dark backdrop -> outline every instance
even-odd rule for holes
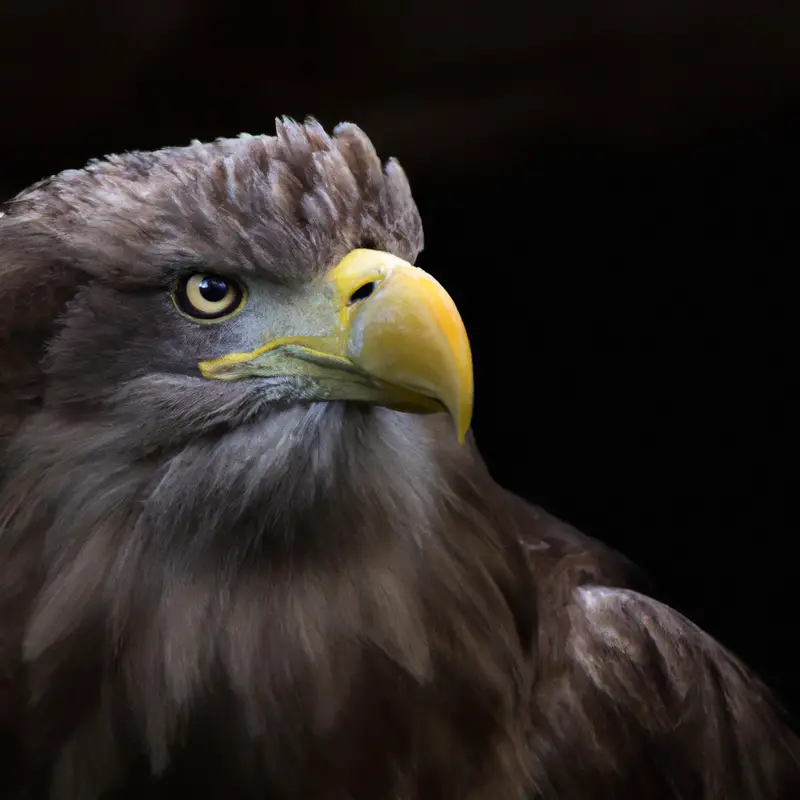
[[[426,225],[427,246],[420,262],[449,288],[462,310],[474,346],[477,387],[475,431],[491,469],[501,482],[630,555],[655,578],[662,596],[699,622],[759,670],[797,713],[800,707],[795,661],[800,641],[797,619],[797,464],[794,416],[797,409],[795,340],[800,114],[800,5],[762,0],[628,0],[540,2],[421,0],[268,3],[152,0],[115,4],[93,0],[4,0],[0,13],[0,197],[8,197],[35,179],[110,152],[247,132],[270,132],[276,115],[317,115],[326,126],[346,118],[364,126],[384,155],[397,155],[409,172]]]

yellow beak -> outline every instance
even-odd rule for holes
[[[429,274],[388,253],[358,248],[347,255],[321,282],[297,296],[298,330],[274,332],[265,345],[250,352],[234,353],[200,363],[201,374],[208,379],[228,380],[273,376],[300,376],[312,390],[310,399],[363,401],[421,414],[446,410],[454,420],[459,441],[463,442],[471,421],[473,398],[473,372],[469,341],[457,307],[442,286]],[[314,331],[324,330],[324,335],[303,335],[302,328],[309,324],[313,320]],[[309,399],[307,388],[302,397]]]

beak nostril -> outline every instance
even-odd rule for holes
[[[376,287],[376,281],[371,281],[364,284],[352,293],[348,300],[348,305],[351,305],[357,302],[368,298],[374,291]]]

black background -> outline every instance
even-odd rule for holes
[[[663,596],[756,667],[796,714],[800,709],[795,660],[800,640],[797,618],[797,571],[796,308],[800,111],[800,13],[797,4],[741,0],[595,4],[573,0],[557,4],[465,3],[458,0],[266,4],[143,0],[126,4],[6,0],[0,9],[0,197],[8,197],[36,179],[106,153],[272,129],[275,115],[316,116],[327,126],[348,118],[367,130],[383,156],[399,156],[411,179],[426,227],[426,249],[418,263],[438,276],[458,302],[473,341],[477,390],[474,426],[481,450],[499,481],[629,555],[654,577]]]

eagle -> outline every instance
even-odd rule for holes
[[[382,162],[365,133],[349,122],[328,132],[316,121],[279,120],[274,133],[111,156],[39,182],[4,204],[0,221],[0,274],[7,298],[0,311],[0,796],[5,800],[168,800],[187,797],[223,800],[771,800],[800,797],[800,744],[770,690],[731,653],[677,611],[649,596],[646,583],[624,557],[494,483],[470,433],[474,387],[470,343],[455,303],[436,278],[414,265],[423,245],[422,221],[398,161]]]

